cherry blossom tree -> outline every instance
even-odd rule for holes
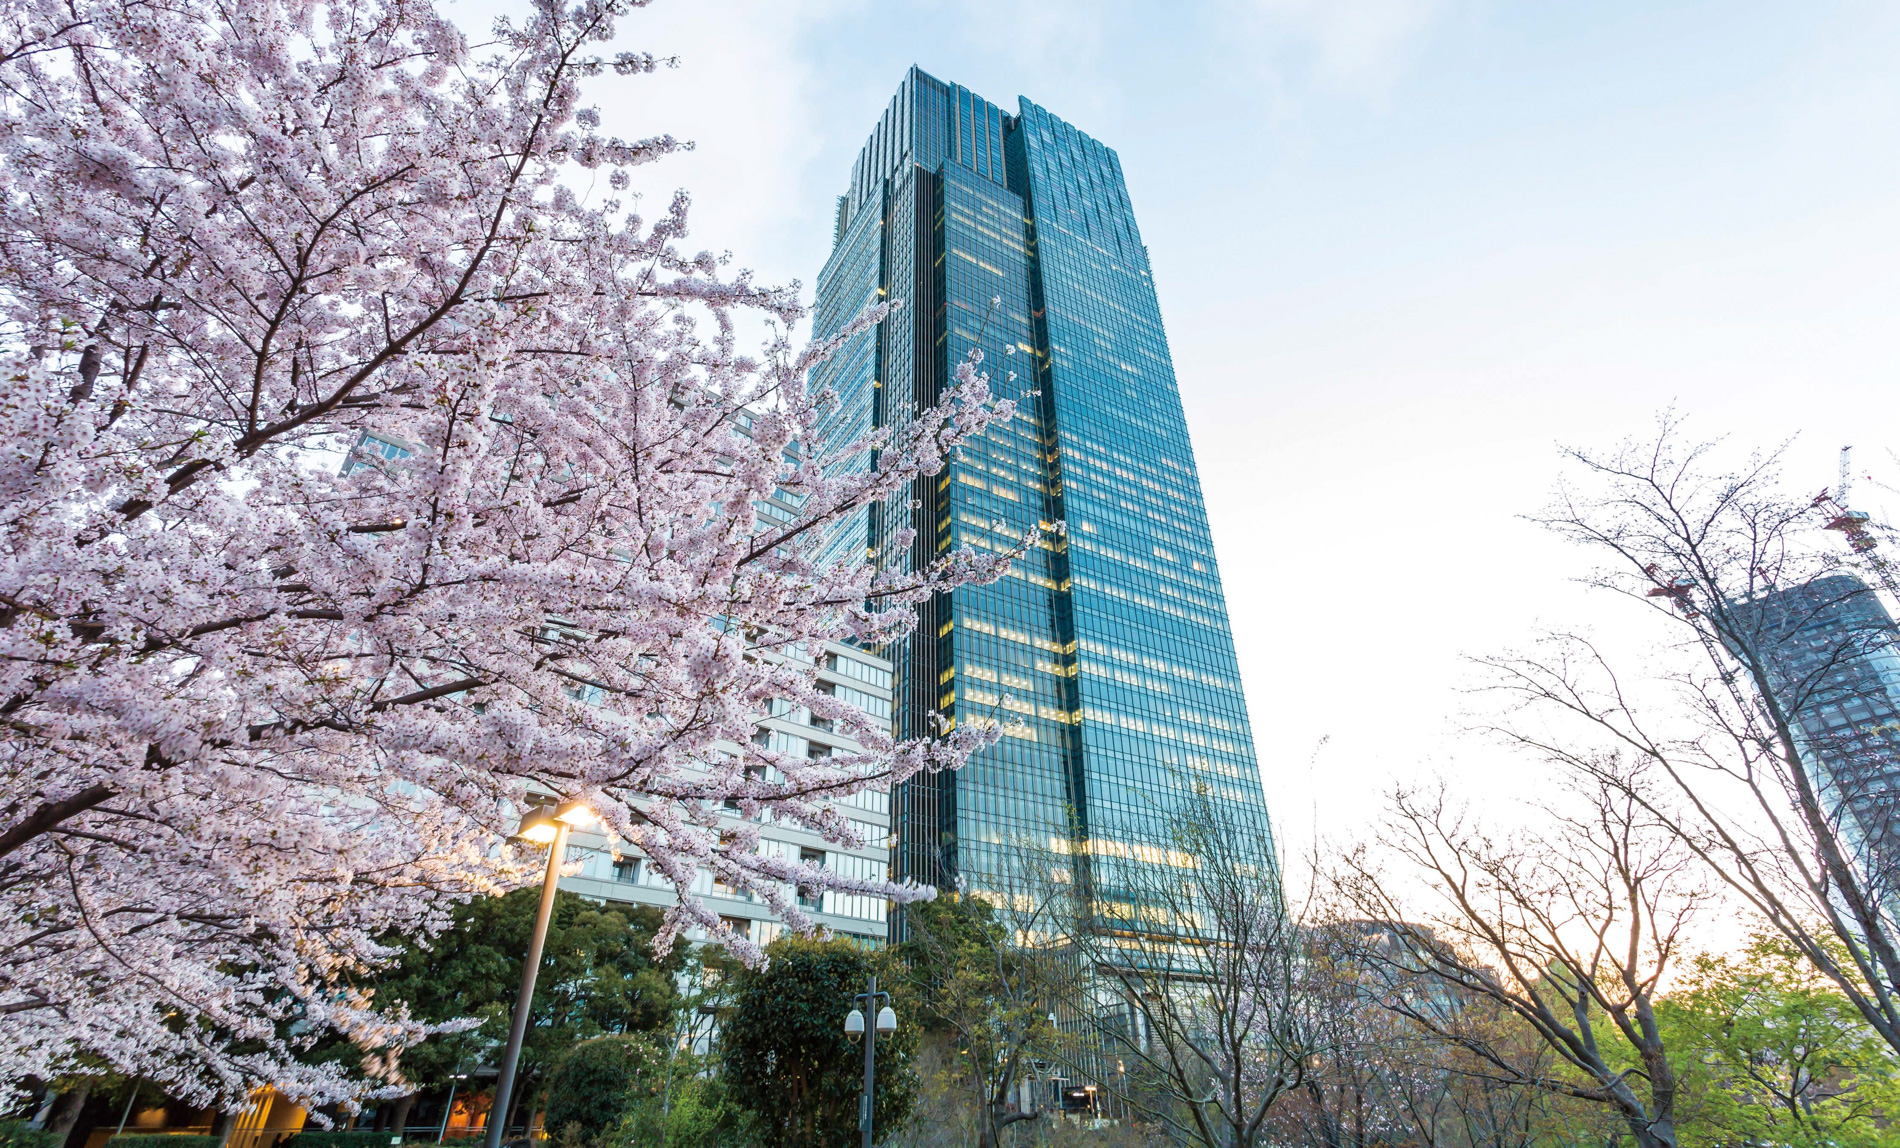
[[[0,0],[0,766],[0,1081],[49,1076],[85,1057],[202,1103],[228,1103],[269,1082],[307,1104],[354,1101],[343,1073],[297,1063],[299,1044],[335,1031],[394,1061],[426,1029],[352,987],[404,936],[439,930],[456,900],[518,885],[538,862],[507,842],[530,792],[586,801],[623,849],[641,853],[681,891],[658,943],[693,927],[758,958],[686,890],[702,867],[803,927],[795,886],[926,897],[759,854],[755,834],[719,812],[730,801],[856,844],[833,799],[959,763],[993,731],[956,730],[904,743],[814,687],[812,659],[825,641],[887,642],[913,623],[911,604],[953,585],[1000,576],[1011,554],[817,559],[827,532],[863,506],[902,499],[959,444],[1012,413],[966,361],[935,408],[846,444],[825,439],[836,397],[808,385],[808,369],[882,316],[801,351],[781,337],[750,357],[739,348],[734,316],[799,317],[796,291],[762,287],[685,248],[686,199],[647,219],[622,200],[629,168],[675,151],[673,138],[609,139],[582,95],[589,76],[650,72],[653,57],[600,55],[626,0],[535,1],[476,45],[425,0]],[[752,744],[753,722],[774,698],[809,707],[866,748],[811,762]]]

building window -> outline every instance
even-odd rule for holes
[[[744,781],[747,785],[763,780],[766,771],[763,766],[747,766],[744,772]],[[727,797],[723,803],[724,809],[730,812],[737,812],[740,808],[739,798],[733,797]]]
[[[341,474],[346,477],[361,469],[369,468],[374,465],[367,459],[375,457],[391,462],[411,457],[413,452],[406,446],[365,432],[361,434],[341,470]]]
[[[882,688],[890,688],[890,672],[854,659],[834,653],[826,655],[825,668],[841,675],[863,681]]]

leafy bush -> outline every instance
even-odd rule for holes
[[[30,1128],[24,1120],[0,1120],[0,1148],[56,1148],[61,1137],[47,1130]]]
[[[721,1079],[704,1076],[705,1059],[683,1053],[675,1064],[670,1095],[664,1085],[664,1070],[659,1081],[661,1092],[636,1097],[617,1125],[591,1130],[572,1120],[552,1132],[548,1148],[760,1148],[754,1117],[730,1098]]]
[[[111,1136],[107,1142],[111,1148],[218,1148],[220,1136],[202,1134],[129,1133]]]
[[[669,1110],[663,1120],[661,1137],[652,1148],[738,1148],[756,1143],[753,1133],[751,1114],[730,1098],[722,1082],[718,1078],[697,1077],[686,1081],[676,1081]]]
[[[662,1085],[666,1068],[666,1052],[659,1038],[651,1034],[601,1036],[575,1045],[558,1063],[548,1083],[545,1105],[545,1128],[558,1135],[574,1124],[587,1134],[597,1135],[619,1125],[644,1099],[655,1094]]]

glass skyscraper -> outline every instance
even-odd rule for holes
[[[1793,732],[1804,765],[1829,818],[1854,851],[1867,880],[1882,899],[1900,899],[1900,629],[1872,589],[1853,574],[1837,573],[1731,605],[1729,618],[1735,632],[1730,647],[1744,641],[1764,662],[1777,703],[1796,725]]]
[[[915,564],[962,546],[1005,550],[1040,523],[1067,522],[1067,537],[1050,537],[994,586],[962,588],[925,606],[916,635],[894,651],[897,732],[926,733],[934,711],[955,722],[999,722],[1009,733],[959,772],[913,780],[895,801],[895,876],[1001,894],[1011,888],[1012,854],[1025,845],[1073,852],[1097,902],[1120,899],[1119,867],[1167,862],[1166,809],[1185,786],[1214,794],[1229,812],[1264,830],[1266,808],[1217,565],[1153,280],[1115,151],[1024,98],[1013,112],[912,68],[859,155],[837,209],[834,250],[819,278],[814,333],[828,335],[880,300],[903,304],[874,330],[857,336],[817,374],[840,398],[828,435],[858,435],[932,404],[962,358],[979,348],[996,392],[1022,400],[1018,418],[964,449],[952,465],[903,499],[868,510],[828,539],[835,556],[861,550],[873,561],[887,561],[896,531],[916,530]]]

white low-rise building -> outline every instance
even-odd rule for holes
[[[889,793],[867,791],[839,800],[839,811],[858,823],[867,846],[850,850],[803,829],[762,815],[761,848],[779,850],[784,857],[819,863],[847,877],[885,879],[890,871],[891,808]],[[570,837],[567,860],[580,863],[580,872],[561,878],[559,887],[598,902],[670,906],[676,898],[672,886],[631,848],[616,857],[600,834],[577,830]],[[841,699],[855,705],[888,730],[891,713],[891,663],[848,645],[832,644],[818,670],[819,681]],[[887,903],[883,898],[824,891],[799,902],[813,920],[833,934],[872,946],[883,945],[887,936]],[[856,752],[861,746],[813,719],[804,707],[785,707],[759,718],[756,737],[769,738],[773,749],[784,754],[821,757],[833,752]],[[783,925],[762,901],[714,882],[710,873],[702,869],[692,890],[742,934],[763,945],[778,936]],[[741,815],[733,808],[728,815],[736,824]]]

